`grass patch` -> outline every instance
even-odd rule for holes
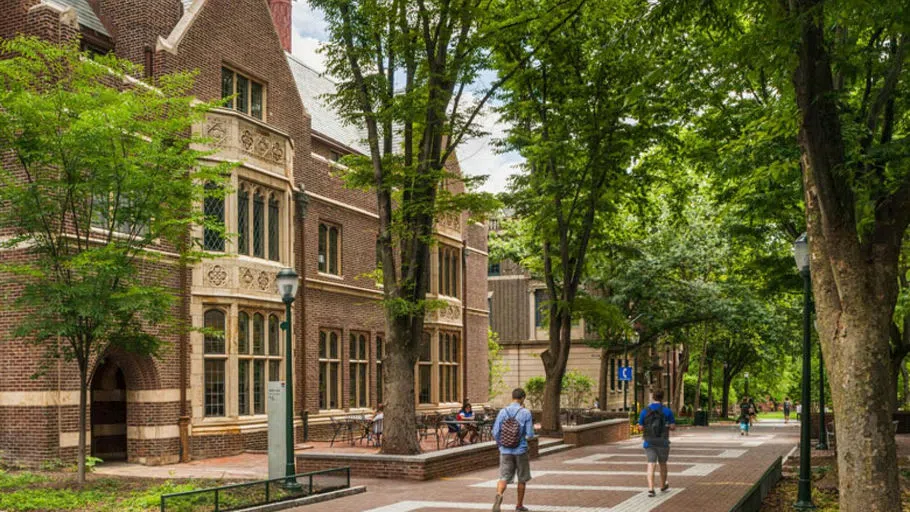
[[[211,480],[193,480],[163,481],[159,479],[119,478],[97,475],[87,475],[87,483],[80,487],[76,481],[76,475],[71,473],[13,472],[0,472],[0,510],[5,512],[46,511],[125,512],[150,512],[160,510],[160,495],[223,485],[230,482]]]

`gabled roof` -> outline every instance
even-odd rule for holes
[[[56,0],[61,4],[72,7],[76,11],[78,23],[82,26],[105,36],[110,37],[109,33],[89,4],[87,0]]]
[[[365,154],[370,154],[366,143],[367,135],[365,129],[352,125],[341,118],[329,104],[324,96],[336,92],[336,83],[323,74],[317,71],[289,53],[285,53],[304,106],[311,115],[311,126],[313,131],[355,151]]]

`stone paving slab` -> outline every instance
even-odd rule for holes
[[[742,498],[775,460],[791,451],[798,441],[798,424],[759,423],[748,438],[739,436],[737,428],[728,425],[705,428],[681,429],[672,439],[670,459],[670,491],[653,498],[647,496],[646,463],[639,440],[573,449],[532,461],[532,480],[528,485],[525,505],[533,512],[726,512]],[[425,482],[367,479],[355,479],[351,485],[367,485],[367,493],[295,509],[302,512],[330,511],[335,512],[434,512],[468,510],[490,510],[498,474],[494,467],[455,477]],[[507,490],[502,511],[514,511],[515,485]]]

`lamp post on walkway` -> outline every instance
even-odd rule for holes
[[[800,450],[800,466],[798,486],[798,499],[794,506],[798,509],[815,509],[811,496],[811,470],[810,461],[811,453],[810,438],[811,416],[809,412],[809,406],[811,399],[810,383],[811,363],[810,336],[811,299],[810,258],[807,236],[804,232],[794,243],[793,248],[797,267],[803,279],[804,285],[804,292],[802,370],[802,404]]]
[[[745,379],[744,394],[747,398],[749,395],[749,373],[745,371],[744,375]]]
[[[286,476],[289,478],[285,486],[292,488],[300,485],[290,477],[296,474],[296,470],[294,458],[293,404],[292,339],[291,324],[291,305],[295,299],[299,283],[298,274],[291,268],[283,268],[277,275],[276,280],[279,292],[286,307],[286,319],[282,326],[285,330],[286,338],[286,432]]]

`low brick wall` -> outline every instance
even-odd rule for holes
[[[453,476],[484,468],[498,465],[499,452],[495,442],[491,441],[467,446],[448,449],[410,456],[373,454],[357,454],[309,452],[297,455],[297,472],[307,472],[349,466],[353,477],[362,477],[419,480],[428,480],[446,476]],[[532,459],[538,457],[538,439],[534,438],[529,443],[529,452]]]
[[[564,443],[574,445],[577,447],[609,443],[630,439],[630,432],[629,421],[626,419],[611,419],[582,425],[563,427],[563,439]]]

